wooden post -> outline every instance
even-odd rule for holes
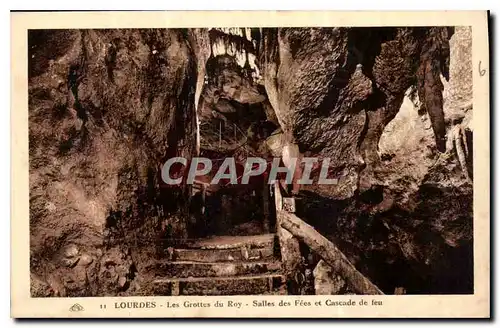
[[[230,195],[226,194],[222,194],[221,197],[221,209],[220,218],[217,223],[217,228],[219,232],[223,233],[227,233],[227,232],[231,226],[232,210],[232,200]]]
[[[294,237],[291,233],[282,227],[282,221],[286,212],[283,211],[282,204],[282,199],[279,184],[275,183],[274,187],[275,193],[275,200],[277,220],[277,226],[276,228],[280,246],[282,261],[287,275],[293,276],[300,268],[302,257],[300,251],[299,243],[298,239]]]
[[[201,184],[201,214],[203,218],[205,214],[206,204],[206,188],[205,184]]]
[[[261,189],[262,195],[263,218],[263,229],[265,233],[269,233],[270,231],[270,221],[269,200],[269,184],[265,183],[267,182],[265,181],[262,182],[263,185]]]
[[[364,294],[383,295],[382,291],[354,267],[354,266],[340,250],[331,242],[319,233],[311,226],[293,214],[286,212],[281,212],[280,219],[281,226],[290,232],[309,247],[315,252],[340,275],[342,276],[347,283],[356,293]]]
[[[180,282],[178,281],[172,281],[171,284],[171,296],[179,296],[180,292]]]
[[[275,182],[274,185],[275,203],[276,211],[281,211],[282,209],[282,198],[280,190],[280,187],[278,182]]]

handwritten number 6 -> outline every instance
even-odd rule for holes
[[[486,72],[486,69],[481,69],[481,61],[479,61],[479,65],[478,67],[480,76],[484,76]]]

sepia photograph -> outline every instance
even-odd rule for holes
[[[354,296],[415,295],[474,295],[477,291],[477,251],[474,246],[477,238],[473,180],[488,178],[477,175],[473,117],[477,112],[473,80],[488,68],[488,58],[473,62],[473,26],[469,25],[291,26],[249,24],[242,27],[165,27],[27,28],[26,33],[27,57],[26,70],[27,136],[26,163],[29,200],[29,256],[22,260],[29,269],[29,298],[34,299],[76,299],[84,301],[67,303],[71,313],[84,312],[86,298],[118,298],[99,309],[202,308],[224,303],[225,310],[282,306],[288,296],[292,307],[315,306],[310,296],[322,295],[325,308],[363,304]],[[371,307],[382,306],[382,298],[368,299]],[[275,297],[240,299],[219,299],[228,296]],[[481,217],[481,227],[488,230],[489,217]],[[177,297],[158,302],[157,296]],[[488,108],[479,109],[487,116]]]

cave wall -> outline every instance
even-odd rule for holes
[[[32,291],[34,295],[85,296],[100,294],[115,294],[135,288],[129,284],[134,277],[134,251],[143,243],[154,249],[154,241],[161,227],[165,228],[169,237],[184,238],[187,231],[181,215],[188,196],[186,187],[165,190],[160,188],[158,171],[165,157],[175,155],[190,158],[196,151],[195,97],[200,95],[198,71],[204,68],[203,42],[207,31],[197,30],[134,29],[130,30],[34,30],[29,33],[29,143],[30,167],[30,208]]]
[[[472,240],[472,160],[470,30],[466,28],[430,28],[336,29],[280,29],[270,32],[262,46],[271,45],[262,57],[266,89],[285,134],[289,133],[306,156],[331,157],[332,173],[339,178],[339,184],[327,186],[303,186],[302,204],[298,214],[342,247],[355,265],[388,293],[393,293],[396,287],[403,287],[410,293],[471,293],[473,289]]]
[[[290,135],[291,142],[297,143],[302,153],[331,157],[332,172],[340,181],[336,187],[325,186],[322,191],[339,199],[352,197],[358,189],[367,191],[373,183],[373,170],[379,163],[377,152],[378,141],[386,124],[396,115],[402,103],[405,91],[414,84],[422,95],[426,89],[429,101],[428,109],[436,136],[437,146],[442,152],[443,127],[442,99],[435,95],[442,87],[440,72],[447,70],[446,65],[449,32],[447,28],[389,28],[290,28],[266,29],[262,32],[260,64],[266,90],[284,133]]]

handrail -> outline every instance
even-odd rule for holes
[[[276,182],[275,187],[276,210],[279,218],[278,223],[281,227],[287,231],[299,240],[306,244],[310,249],[316,253],[340,275],[353,290],[355,292],[360,294],[383,295],[382,291],[359,271],[355,267],[347,258],[338,247],[322,235],[311,226],[292,213],[282,210],[282,197],[279,189],[279,185]]]

